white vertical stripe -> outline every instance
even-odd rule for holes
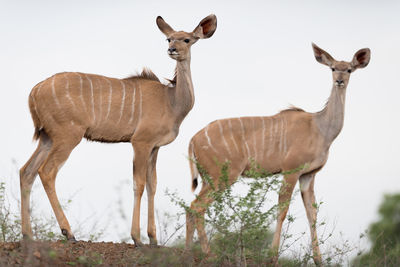
[[[262,137],[261,135],[262,143],[261,149],[262,155],[262,160],[264,160],[265,148],[265,124],[264,117],[260,117],[260,118],[262,122],[262,135],[261,133]]]
[[[254,155],[254,159],[257,163],[257,154],[258,156],[256,137],[256,129],[255,118],[253,118],[255,117],[251,118],[253,125],[253,130],[252,128],[253,136],[253,145]]]
[[[85,110],[86,113],[87,111],[87,109],[86,104],[83,97],[83,81],[81,75],[78,73],[74,73],[77,75],[78,75],[80,83],[80,97],[82,104],[82,105]]]
[[[39,85],[36,90],[35,97],[38,96],[39,93],[42,86],[44,82],[43,80]]]
[[[109,86],[109,91],[108,106],[106,115],[105,120],[107,120],[109,116],[111,108],[112,98],[112,90],[113,92],[112,84],[110,80],[108,78],[104,77],[104,79],[108,82]]]
[[[247,156],[249,159],[250,155],[250,151],[245,135],[245,131],[241,118],[239,117],[238,119],[240,123],[242,132],[242,139],[246,147],[247,152]]]
[[[55,91],[55,87],[54,83],[55,77],[57,75],[53,75],[51,83],[52,91],[53,99],[54,99],[56,104],[59,109],[61,108],[60,104]]]
[[[65,80],[66,78],[66,83],[65,87],[66,95],[67,98],[70,102],[74,110],[75,108],[75,104],[70,94],[69,84],[69,80],[67,75],[66,74],[65,72],[64,75],[63,73]]]
[[[34,109],[37,114],[38,114],[37,105],[36,99],[35,98],[37,97],[40,90],[44,82],[41,82],[38,86],[33,89],[31,93],[31,97],[34,105]],[[34,94],[35,92],[35,96]]]
[[[204,132],[208,142],[210,148],[217,154],[218,154],[218,153],[215,149],[211,143],[210,136],[209,138],[208,131],[209,125],[207,125]]]
[[[283,150],[285,154],[287,151],[287,122],[286,118],[283,118],[284,122],[284,133],[283,146]]]
[[[139,108],[138,119],[138,123],[141,119],[142,111],[142,91],[139,84],[138,83],[139,95]]]
[[[227,142],[223,133],[223,130],[219,119],[217,122],[219,127],[220,133],[225,146],[230,156],[232,155],[231,152],[230,148],[229,147]]]
[[[276,118],[276,121],[274,118],[275,123],[274,124],[274,137],[273,142],[277,144],[278,148],[277,146],[278,151],[276,152],[280,152],[280,141],[278,133],[279,135],[279,122],[280,122],[278,118]],[[274,147],[275,149],[275,146]]]
[[[122,118],[125,102],[126,89],[125,84],[121,79],[120,82],[122,86],[122,96],[121,103],[120,116],[118,120],[117,124],[119,124]]]
[[[231,140],[232,140],[237,151],[238,152],[239,152],[239,148],[236,142],[234,137],[233,132],[231,121],[231,119],[228,119],[228,122],[231,134]]]
[[[136,98],[136,87],[134,87],[133,95],[132,100],[132,105],[130,119],[129,118],[129,123],[131,123],[134,117],[135,106]]]
[[[282,154],[283,150],[283,143],[284,135],[283,137],[284,133],[284,125],[283,118],[280,118],[280,126],[281,124],[280,131],[279,146],[279,150]]]
[[[92,110],[92,114],[93,122],[97,121],[96,120],[95,109],[94,97],[94,93],[93,84],[91,80],[87,74],[85,74],[85,76],[89,82],[90,83],[91,95]]]
[[[274,141],[274,118],[272,117],[268,118],[270,119],[269,136],[268,151],[267,155],[269,156],[270,155],[274,152],[274,147],[275,145],[273,141]]]
[[[99,97],[99,118],[98,123],[100,123],[102,119],[102,104],[103,106],[102,101],[103,103],[102,98],[103,83],[99,80],[99,79],[97,76],[96,81],[97,79],[97,84],[100,84],[98,85]]]

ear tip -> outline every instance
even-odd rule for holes
[[[211,19],[217,21],[217,18],[215,14],[211,14],[206,17],[209,19]]]
[[[163,20],[164,19],[160,16],[157,16],[156,20],[161,20],[159,19]]]

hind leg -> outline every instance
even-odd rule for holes
[[[60,204],[56,193],[55,184],[56,176],[63,163],[67,160],[70,154],[75,147],[81,140],[83,136],[83,132],[79,133],[70,131],[70,134],[67,136],[63,135],[62,138],[53,137],[53,143],[51,149],[47,158],[43,164],[39,169],[38,172],[47,195],[63,235],[69,240],[75,240],[74,236],[72,232],[68,221],[62,209]]]
[[[39,143],[37,148],[25,165],[20,169],[20,181],[21,203],[21,216],[22,234],[24,238],[32,238],[33,236],[30,219],[30,195],[32,186],[38,172],[39,167],[43,164],[50,150],[52,142],[50,138],[43,132],[40,136]]]
[[[209,252],[209,246],[207,237],[205,229],[205,214],[207,209],[214,199],[210,194],[213,190],[210,184],[203,182],[203,186],[199,194],[196,198],[191,204],[191,209],[193,213],[187,211],[186,218],[186,248],[189,248],[192,244],[193,235],[196,228],[202,250],[205,254]],[[219,169],[215,169],[221,167],[215,166],[213,172],[209,171],[210,177],[214,182],[214,186],[220,190],[224,190],[226,186],[230,186],[237,180],[239,176],[243,171],[245,164],[230,164],[238,167],[234,169],[230,168],[227,184],[222,183],[217,179],[211,177],[220,177],[221,173]]]
[[[191,209],[194,213],[187,213],[190,219],[185,223],[187,223],[187,238],[186,242],[187,246],[190,246],[192,242],[187,240],[189,238],[193,239],[194,229],[197,229],[198,236],[202,250],[205,254],[209,252],[209,246],[207,237],[205,229],[205,213],[208,207],[213,201],[214,199],[210,196],[210,192],[212,192],[212,187],[208,184],[204,184],[201,191],[198,196],[191,204]],[[189,224],[194,224],[192,225],[188,225]]]

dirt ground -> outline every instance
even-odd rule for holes
[[[98,266],[184,266],[203,265],[198,260],[194,260],[192,256],[188,256],[183,249],[163,247],[156,247],[151,248],[147,246],[140,248],[136,248],[133,244],[105,242],[90,242],[80,241],[76,242],[58,241],[54,242],[36,241],[24,241],[26,242],[0,243],[0,266]]]

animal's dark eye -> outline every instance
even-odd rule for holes
[[[332,72],[336,71],[335,70],[335,68],[331,68]]]
[[[353,71],[350,69],[348,69],[347,72],[350,73]]]
[[[168,38],[167,41],[170,42],[171,42],[171,39]]]
[[[190,39],[185,39],[184,41],[185,43],[189,43],[190,41]]]

